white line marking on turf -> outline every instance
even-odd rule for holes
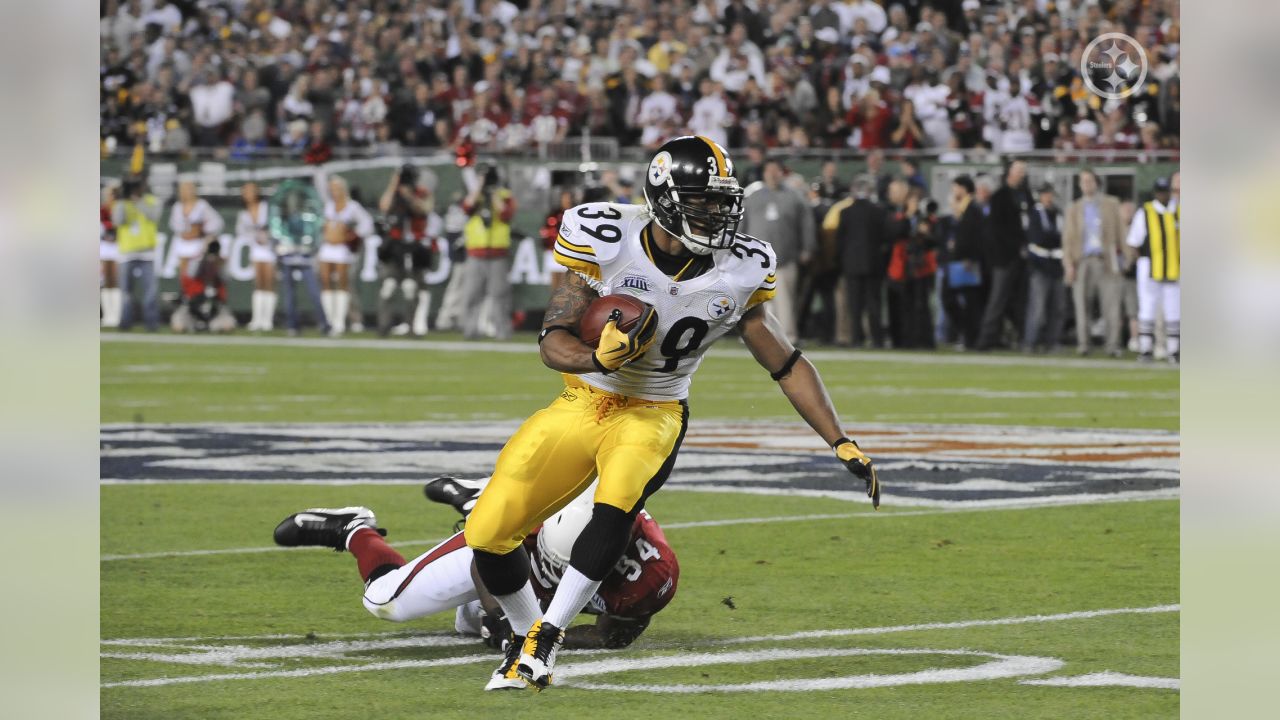
[[[743,692],[783,691],[798,692],[992,680],[1053,672],[1064,666],[1064,661],[1055,658],[1009,655],[962,650],[912,649],[820,649],[784,649],[721,653],[701,653],[641,658],[617,658],[579,664],[567,663],[557,668],[557,681],[568,686],[594,690],[670,693]],[[888,675],[871,674],[828,678],[769,680],[723,685],[678,684],[668,685],[646,684],[612,684],[577,681],[573,678],[638,670],[730,664],[744,664],[830,657],[873,656],[879,655],[942,655],[992,658],[989,662],[966,668],[930,669],[917,672]]]
[[[1020,684],[1029,685],[1067,687],[1126,687],[1180,690],[1180,678],[1137,676],[1108,671],[1083,675],[1030,680],[1021,680]]]
[[[1180,612],[1179,603],[1141,608],[1107,609],[993,619],[866,628],[808,631],[787,634],[736,638],[724,642],[730,644],[840,637],[863,635],[876,635],[906,632],[963,629],[975,627],[1001,626],[1089,619],[1117,615]]]
[[[885,634],[920,631],[961,629],[975,627],[1068,621],[1118,615],[1178,612],[1181,605],[1172,604],[1148,607],[1106,609],[994,619],[881,627],[812,631],[766,636],[741,637],[707,641],[715,645],[787,641],[814,638]],[[409,660],[288,670],[157,678],[101,683],[102,688],[125,687],[148,687],[227,680],[245,680],[315,676],[349,672],[391,670],[492,662],[493,654],[487,654],[428,660]],[[124,638],[101,641],[106,645],[165,646],[176,647],[180,638]],[[565,656],[582,657],[611,652],[606,650],[568,651]],[[404,630],[388,633],[377,633],[350,637],[403,636]],[[278,635],[262,635],[261,640],[283,637]],[[664,667],[670,665],[671,657],[662,657]],[[238,636],[234,639],[254,640],[254,636]],[[656,645],[652,649],[681,649]],[[421,637],[448,638],[448,634]],[[947,654],[965,651],[940,651]],[[198,638],[198,640],[214,640],[218,638]],[[301,636],[282,636],[295,639]]]
[[[980,500],[971,507],[954,507],[954,502],[950,508],[894,512],[863,512],[739,518],[669,523],[660,524],[665,531],[694,528],[847,519],[884,519],[1009,510],[1023,510],[1072,505],[1085,505],[1177,499],[1177,492],[1152,491],[1150,492],[1113,495],[1081,496],[1089,499],[1081,502],[1046,500],[1013,500],[1003,504],[984,504]],[[126,554],[108,554],[100,557],[100,562],[109,562],[179,557],[191,557],[276,552],[294,552],[312,550],[308,548],[271,546],[257,547],[168,551]],[[448,537],[395,541],[394,546],[436,545]],[[708,487],[688,487],[679,490],[717,492],[730,488]],[[823,491],[779,491],[765,494],[807,494],[811,492],[824,497]]]
[[[185,653],[119,652],[100,653],[102,657],[193,665],[220,665],[250,667],[274,667],[276,665],[252,662],[256,660],[278,658],[301,658],[348,659],[349,653],[373,650],[389,650],[408,648],[475,646],[475,639],[457,636],[419,636],[406,637],[387,637],[375,640],[337,640],[328,642],[258,647],[239,645],[168,645],[194,651]]]
[[[484,352],[530,354],[538,351],[532,334],[527,342],[500,343],[496,342],[343,338],[299,338],[232,336],[138,335],[107,333],[99,336],[102,343],[146,343],[176,345],[224,345],[387,350],[411,350],[468,353]],[[1163,364],[1143,364],[1111,360],[990,355],[957,355],[949,354],[819,349],[806,352],[806,356],[819,361],[884,362],[899,364],[993,366],[1015,366],[1068,369],[1100,368],[1125,371],[1177,371],[1176,367]],[[712,351],[713,357],[750,358],[748,350],[731,344]]]

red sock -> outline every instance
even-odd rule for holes
[[[184,297],[191,298],[200,294],[203,290],[203,284],[194,277],[183,275],[180,279],[181,288]]]
[[[406,562],[403,557],[389,545],[379,533],[370,528],[362,528],[354,533],[348,542],[348,550],[355,556],[362,580],[367,581],[374,570],[386,565],[403,566]]]

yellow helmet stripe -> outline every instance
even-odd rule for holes
[[[726,160],[717,143],[704,136],[698,135],[697,137],[706,143],[710,148],[717,162],[720,177],[728,177],[728,168]]]

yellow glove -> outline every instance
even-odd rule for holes
[[[658,319],[654,308],[646,303],[646,308],[630,332],[623,332],[617,328],[617,323],[621,318],[621,310],[615,309],[611,314],[601,333],[596,349],[591,358],[599,371],[606,374],[615,371],[627,363],[643,355],[655,340]]]
[[[847,438],[841,438],[832,446],[837,456],[846,466],[850,472],[866,482],[867,494],[872,500],[873,506],[878,511],[880,502],[880,488],[876,471],[869,456],[862,452],[855,442]]]

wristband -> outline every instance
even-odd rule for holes
[[[598,372],[607,375],[613,372],[613,371],[603,365],[600,361],[594,351],[591,356],[592,361],[596,368]]]
[[[801,350],[797,348],[794,351],[782,367],[777,371],[770,374],[771,379],[775,381],[779,381],[783,379],[791,373],[793,367],[799,359],[801,355]]]
[[[543,328],[540,332],[538,338],[539,345],[548,335],[557,330],[564,331],[576,336],[572,329],[563,325],[552,325]]]

